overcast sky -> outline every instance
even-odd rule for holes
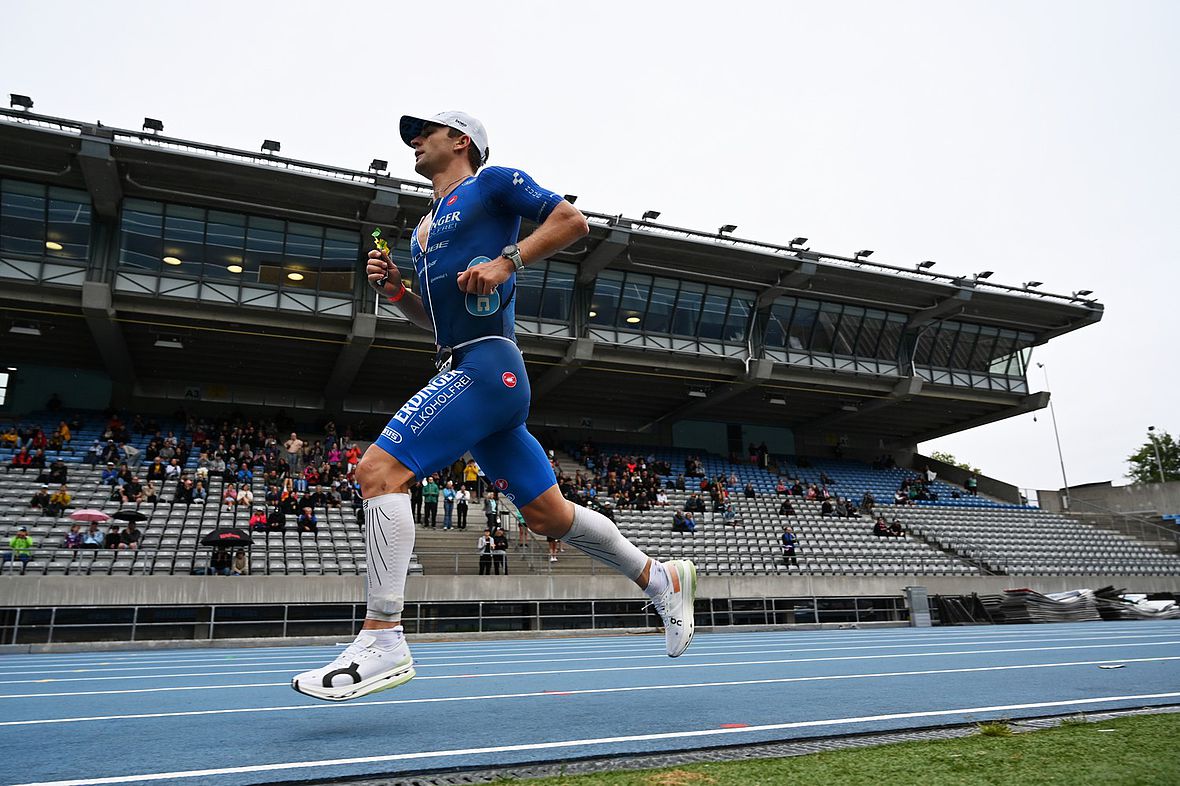
[[[373,157],[388,159],[394,176],[413,177],[411,156],[396,135],[398,116],[457,108],[476,114],[488,127],[493,163],[522,167],[555,192],[578,194],[585,210],[634,215],[656,208],[667,223],[710,230],[734,222],[740,236],[776,242],[807,235],[816,249],[839,253],[874,248],[874,261],[905,265],[932,258],[941,273],[968,274],[990,268],[999,284],[1041,279],[1052,293],[1091,288],[1107,309],[1103,322],[1053,341],[1034,355],[1049,371],[1069,482],[1125,481],[1125,458],[1145,440],[1147,425],[1180,433],[1176,293],[1180,288],[1180,185],[1180,2],[547,2],[86,2],[8,0],[0,8],[5,34],[0,53],[0,91],[31,95],[37,112],[137,128],[146,114],[163,120],[168,135],[251,149],[270,137],[291,157],[363,169]],[[1062,480],[1047,410],[927,443],[923,450],[946,450],[1021,488],[1058,488]],[[1045,377],[1034,368],[1029,385],[1043,390]]]

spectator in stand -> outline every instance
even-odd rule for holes
[[[210,575],[216,575],[229,576],[231,573],[233,560],[228,549],[224,547],[219,547],[213,553],[208,571]]]
[[[549,555],[549,563],[555,563],[558,561],[558,554],[559,540],[555,538],[546,536]]]
[[[100,460],[102,452],[102,443],[96,438],[86,453],[83,462],[90,466],[97,466]]]
[[[148,469],[146,477],[150,481],[163,482],[166,478],[166,469],[160,457],[157,455]]]
[[[301,512],[297,520],[298,527],[300,532],[306,532],[317,533],[318,520],[312,508],[308,507],[303,507]]]
[[[66,464],[59,458],[51,463],[47,475],[47,479],[49,483],[60,484],[68,482],[68,470]]]
[[[875,497],[873,496],[871,492],[866,491],[862,498],[860,508],[870,515],[873,515],[873,509],[876,503]]]
[[[478,467],[473,459],[466,461],[463,471],[463,483],[467,488],[471,494],[478,494],[479,490],[478,486],[479,480],[479,471]]]
[[[685,517],[683,511],[679,510],[674,511],[672,525],[672,530],[675,532],[685,532]]]
[[[236,502],[237,506],[248,509],[252,507],[254,502],[254,496],[251,487],[247,485],[243,485],[238,491]]]
[[[284,443],[285,458],[292,472],[299,471],[301,467],[302,455],[305,444],[303,440],[298,437],[296,432],[292,431],[290,436]]]
[[[233,510],[236,504],[238,492],[236,486],[227,483],[223,493],[222,502],[227,512]]]
[[[267,516],[264,507],[259,506],[255,508],[249,520],[248,525],[251,531],[263,531],[267,530]]]
[[[138,466],[142,458],[142,451],[138,448],[125,442],[121,444],[120,449],[124,462],[130,467],[134,468]]]
[[[778,513],[781,516],[791,516],[796,515],[796,513],[788,498],[784,498],[780,505]]]
[[[182,473],[182,468],[177,458],[172,458],[169,462],[165,469],[166,480],[179,480]]]
[[[461,485],[456,495],[457,528],[461,530],[466,530],[467,526],[467,521],[468,509],[471,502],[471,494],[466,484]]]
[[[31,550],[34,546],[34,542],[29,536],[27,528],[21,526],[17,532],[10,540],[9,545],[10,551],[6,552],[3,559],[4,562],[13,561],[18,561],[22,563],[22,575],[31,559]]]
[[[731,502],[726,502],[722,511],[723,521],[723,525],[736,527],[740,525],[741,520],[737,515]]]
[[[669,500],[665,490],[661,488],[658,492],[657,490],[655,504],[659,507],[667,507],[669,504]]]
[[[911,504],[910,498],[906,491],[900,489],[895,492],[894,505],[906,505]]]
[[[248,463],[246,462],[242,462],[239,467],[235,476],[238,483],[248,485],[252,484],[253,478],[253,472]]]
[[[440,492],[436,475],[431,475],[424,485],[422,490],[424,507],[424,519],[423,523],[425,527],[433,528],[437,528],[437,516],[438,500]]]
[[[282,508],[276,507],[267,515],[267,531],[281,531],[285,530],[286,516]]]
[[[499,507],[498,491],[493,490],[486,493],[483,502],[483,508],[489,531],[494,531],[497,526]]]
[[[879,537],[888,537],[890,534],[889,525],[884,516],[885,515],[878,515],[873,528],[873,535]]]
[[[14,469],[20,469],[23,475],[33,464],[33,457],[27,448],[21,448],[21,450],[14,455],[10,463],[10,471]]]
[[[116,550],[120,548],[121,541],[119,528],[117,524],[112,523],[109,527],[103,542],[103,548]]]
[[[10,426],[0,434],[0,447],[14,449],[17,447],[19,438],[17,430],[14,426]]]
[[[30,501],[30,507],[38,509],[44,514],[48,515],[47,509],[50,503],[50,496],[48,484],[43,484],[39,491],[35,492]]]
[[[142,531],[137,528],[136,522],[130,520],[119,536],[120,540],[119,548],[127,550],[138,550],[143,537]]]
[[[685,510],[684,517],[684,528],[686,532],[695,532],[696,528],[696,522],[693,511],[689,510]]]
[[[97,522],[91,522],[88,531],[82,535],[81,548],[86,549],[98,549],[103,547],[104,541],[104,536]]]
[[[796,554],[797,538],[789,525],[784,525],[782,534],[780,539],[782,552],[785,564],[789,567],[792,565],[798,567]]]
[[[203,505],[207,501],[208,493],[203,481],[197,480],[193,487],[193,503],[196,504]]]
[[[71,527],[64,540],[64,547],[68,549],[77,549],[81,547],[83,534],[81,531],[80,525],[75,523]]]
[[[173,504],[181,504],[190,505],[194,502],[193,495],[193,483],[191,479],[185,478],[177,483],[177,485],[173,500]]]
[[[158,490],[154,481],[149,481],[144,489],[144,501],[150,504],[157,504],[159,500]]]
[[[820,515],[824,517],[830,517],[834,516],[834,507],[830,499],[824,499],[821,505],[821,511]]]
[[[420,480],[415,479],[410,489],[412,513],[415,523],[422,523],[423,485]]]
[[[237,576],[249,575],[249,563],[246,554],[245,549],[240,548],[235,552],[230,575]]]
[[[477,549],[479,556],[479,575],[491,575],[492,553],[494,546],[494,539],[492,538],[490,529],[485,529],[483,533],[477,541]]]
[[[755,488],[752,482],[746,482],[744,489],[744,494],[745,498],[750,499],[754,499],[756,496]]]
[[[904,537],[904,529],[899,519],[894,518],[889,529],[891,536],[898,537]]]
[[[60,517],[71,502],[72,498],[67,488],[66,484],[62,484],[57,491],[50,498],[50,503],[45,509],[47,514],[56,517]]]
[[[106,467],[102,472],[100,478],[100,485],[114,486],[118,485],[119,477],[119,473],[113,462],[107,462]]]
[[[978,477],[973,473],[967,479],[965,488],[970,496],[977,496],[978,490]]]
[[[122,502],[126,504],[137,503],[144,501],[144,489],[137,475],[132,475],[129,481],[127,482],[119,489]]]
[[[443,529],[447,530],[452,529],[453,511],[457,495],[455,490],[453,481],[447,480],[444,488],[441,493],[443,499],[444,517]]]
[[[513,507],[511,512],[517,524],[518,540],[516,548],[523,549],[530,545],[530,533],[522,513],[518,508]]]
[[[345,451],[345,460],[348,465],[350,474],[355,471],[355,469],[361,458],[361,449],[355,444],[350,444]]]
[[[493,536],[494,547],[492,552],[493,562],[493,568],[496,575],[499,575],[502,566],[504,575],[508,575],[507,551],[509,543],[508,538],[502,527],[496,527]]]

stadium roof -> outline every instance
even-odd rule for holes
[[[196,380],[211,389],[228,378],[245,387],[265,388],[279,378],[292,390],[292,406],[318,407],[329,401],[366,400],[375,411],[394,409],[430,373],[428,336],[399,321],[379,319],[371,337],[357,335],[357,320],[177,302],[119,292],[107,306],[73,290],[15,283],[0,296],[0,314],[12,321],[36,315],[44,330],[36,341],[8,341],[7,362],[57,362],[129,376],[143,395],[176,395],[167,381]],[[798,367],[787,363],[656,351],[565,337],[521,336],[536,395],[535,416],[553,425],[578,425],[588,418],[630,429],[666,425],[683,418],[780,424],[805,432],[850,432],[902,443],[929,438],[1045,406],[1047,396],[937,385],[911,378]],[[366,233],[373,226],[412,227],[429,208],[429,184],[140,132],[0,109],[0,176],[87,190],[97,215],[113,221],[125,196],[271,215]],[[756,291],[760,306],[790,294],[901,313],[913,329],[945,319],[1023,331],[1038,344],[1102,319],[1102,306],[1092,300],[1003,285],[972,275],[956,276],[791,245],[784,246],[615,215],[588,213],[590,236],[556,258],[577,264],[579,282],[590,282],[605,269],[642,272]],[[186,335],[182,367],[174,349],[155,345],[165,331]],[[768,403],[781,395],[787,406]]]

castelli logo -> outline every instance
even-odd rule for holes
[[[445,205],[450,206],[454,204],[458,199],[458,195],[454,194],[446,201]]]
[[[502,479],[497,479],[494,483],[495,488],[500,491],[504,491],[508,489],[509,483],[506,479],[500,478]]]
[[[515,374],[511,372],[504,372],[502,375],[502,380],[505,385],[510,388],[514,388],[518,382]]]

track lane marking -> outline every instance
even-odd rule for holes
[[[840,661],[893,659],[897,658],[959,656],[1021,652],[1055,652],[1065,650],[1180,645],[1180,639],[1156,642],[1137,642],[1112,644],[1071,645],[1055,647],[1036,647],[942,652],[904,653],[825,657],[751,660],[706,663],[687,662],[608,667],[497,672],[496,677],[530,676],[571,673],[597,673],[623,671],[667,669],[711,668],[719,667]],[[42,679],[37,680],[5,681],[0,684],[38,684],[106,680],[153,679],[232,676],[277,673],[291,674],[291,669],[235,672],[197,673],[182,675],[138,675],[111,677]],[[470,674],[419,676],[415,680],[466,679],[477,675]],[[534,663],[554,661],[568,662],[562,659],[523,661]],[[415,668],[427,668],[433,665],[415,663]]]
[[[1068,641],[1116,641],[1153,638],[1175,634],[1166,633],[1120,636],[1066,637],[1034,638],[1024,637],[986,641],[961,641],[926,643],[916,643],[908,645],[861,645],[842,647],[776,647],[746,650],[730,653],[705,653],[694,650],[691,655],[705,654],[734,655],[817,652],[841,652],[919,647],[927,648],[984,644],[990,645],[1012,643],[1050,643]],[[527,658],[520,660],[497,662],[491,665],[510,665],[521,663],[561,662],[565,663],[644,658],[659,659],[666,657],[665,651],[653,649],[646,651],[587,657]],[[239,665],[285,665],[296,666],[302,663],[313,665],[322,663],[322,658],[307,657],[248,663],[211,664],[209,668],[233,668]],[[176,665],[162,666],[133,666],[87,669],[80,668],[68,669],[64,673],[104,673],[143,670],[154,671],[176,667]],[[487,660],[432,663],[428,657],[421,660],[422,666],[441,667],[488,666]],[[52,673],[43,669],[26,671],[0,672],[1,677]],[[206,672],[211,676],[225,672]],[[0,684],[7,684],[9,680],[0,680]],[[160,674],[165,677],[174,675]]]
[[[406,705],[499,700],[543,697],[555,695],[588,695],[739,686],[810,682],[816,682],[1000,671],[1094,665],[1117,661],[1082,661],[1066,663],[1033,664],[892,672],[757,679],[575,689],[560,691],[549,690],[506,693],[377,700],[353,704],[329,703],[217,709],[40,719],[0,722],[0,727],[51,725],[82,722],[138,719],[324,710]],[[1180,658],[1161,658],[1160,660],[1175,660]],[[1116,662],[1133,662],[1127,658]]]
[[[1102,703],[1177,698],[1180,692],[1109,696],[1003,705],[997,705],[813,720],[732,728],[690,729],[663,733],[569,740],[462,749],[452,749],[348,758],[277,763],[218,768],[22,783],[14,786],[101,786],[108,784],[170,780],[188,778],[339,766],[435,758],[453,758],[471,756],[668,740],[678,740],[803,728],[825,727],[897,720],[964,715],[1059,707],[1085,706]]]
[[[815,675],[800,677],[723,681],[674,685],[634,686],[606,689],[572,689],[568,691],[547,690],[536,693],[499,694],[484,696],[461,697],[470,699],[514,697],[533,695],[564,695],[688,687],[727,686],[852,679],[860,678],[929,675],[1094,665],[1178,661],[1180,656],[1153,657],[1045,663],[910,671],[831,675]],[[240,688],[255,688],[290,687],[290,681],[278,682],[126,689],[106,691],[81,691],[0,695],[0,699],[20,699],[134,694],[202,690],[220,690]],[[455,697],[426,697],[412,700],[391,700],[385,703],[407,703],[455,700]],[[416,677],[414,681],[466,678],[485,675],[453,675],[455,676]],[[581,673],[580,669],[534,673],[537,674],[562,674]],[[348,706],[366,706],[368,702]]]

